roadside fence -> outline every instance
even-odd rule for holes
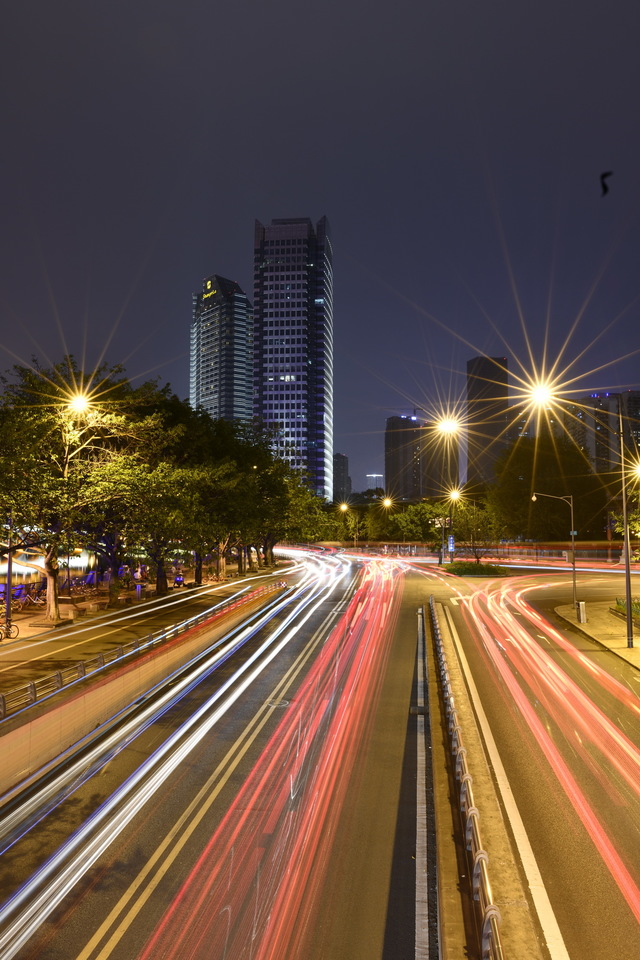
[[[36,679],[0,695],[0,721],[38,703],[77,682],[98,673],[108,667],[159,646],[192,629],[213,620],[221,614],[243,606],[263,596],[279,591],[287,586],[286,581],[277,581],[260,587],[238,597],[231,598],[197,615],[172,626],[100,653],[91,659],[79,661],[53,673]]]
[[[429,602],[432,627],[435,640],[438,665],[447,721],[450,749],[454,764],[455,778],[459,785],[458,804],[464,830],[466,850],[472,877],[472,895],[478,906],[480,916],[482,960],[504,960],[500,931],[501,916],[497,906],[493,902],[488,866],[489,858],[482,844],[479,824],[480,815],[474,801],[472,777],[467,767],[466,754],[452,690],[446,655],[444,648],[434,599],[431,595]]]

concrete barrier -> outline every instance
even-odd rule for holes
[[[123,711],[175,671],[208,647],[219,637],[245,618],[249,607],[259,604],[261,599],[213,617],[209,622],[189,629],[159,647],[142,654],[133,660],[115,663],[103,674],[90,676],[79,680],[56,695],[55,699],[37,704],[5,720],[0,729],[0,749],[2,753],[0,772],[0,802],[68,757],[82,741],[101,734],[116,722]]]

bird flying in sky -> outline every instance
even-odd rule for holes
[[[600,178],[602,192],[601,196],[605,196],[609,192],[609,188],[605,180],[612,175],[612,171],[601,173]]]

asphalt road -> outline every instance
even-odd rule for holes
[[[539,575],[506,582],[455,584],[453,597],[447,581],[436,591],[452,617],[554,911],[569,956],[575,960],[593,956],[603,960],[629,960],[638,946],[640,913],[640,711],[637,670],[558,619],[553,607],[571,602],[571,586],[564,575]],[[591,598],[613,596],[623,585],[581,574],[578,589]]]
[[[444,578],[436,568],[421,577],[387,561],[370,565],[357,583],[351,568],[310,586],[293,619],[283,606],[271,620],[181,689],[177,677],[168,684],[167,702],[141,704],[141,713],[101,757],[83,761],[63,789],[59,786],[5,830],[0,856],[0,890],[7,899],[0,911],[0,956],[50,960],[165,957],[194,958],[285,957],[289,960],[415,960],[415,727],[409,709],[415,694],[416,610],[432,594],[448,609],[466,656],[571,960],[630,960],[638,934],[636,896],[640,858],[639,833],[637,671],[559,622],[553,607],[571,600],[571,585],[566,573],[491,584]],[[114,632],[103,623],[83,651],[58,635],[56,656],[86,656]],[[579,574],[579,587],[594,597],[615,594],[616,582]],[[37,669],[21,662],[5,648],[4,671]],[[35,646],[41,669],[51,651]],[[23,931],[4,941],[20,916]],[[46,866],[37,888],[28,884]]]
[[[417,627],[415,598],[402,605],[403,581],[399,567],[372,564],[356,583],[353,568],[344,567],[333,587],[326,576],[302,594],[295,617],[284,605],[271,621],[175,699],[152,712],[153,704],[140,705],[146,711],[100,759],[77,769],[74,783],[41,800],[51,811],[41,819],[39,806],[6,837],[0,861],[0,889],[8,899],[0,912],[0,955],[42,960],[151,957],[206,958],[263,957],[408,960],[415,956],[413,931],[398,911],[413,917],[415,892],[414,829],[405,837],[406,871],[393,870],[409,714],[414,678]],[[405,813],[415,824],[415,779],[414,794]],[[389,903],[398,928],[390,929]]]

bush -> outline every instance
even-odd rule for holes
[[[475,561],[468,561],[460,560],[444,565],[444,569],[448,572],[458,576],[491,577],[498,577],[511,575],[509,569],[493,564],[476,563]]]

